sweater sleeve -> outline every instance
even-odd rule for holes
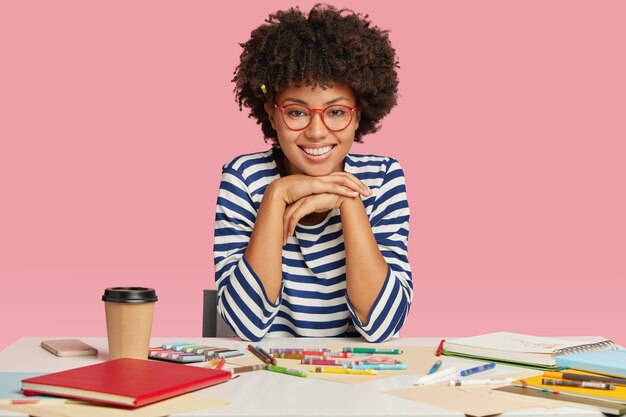
[[[258,341],[265,335],[278,311],[282,297],[282,288],[279,300],[274,304],[268,299],[263,286],[257,275],[246,260],[244,254],[249,242],[254,226],[257,214],[257,210],[254,205],[245,182],[240,173],[226,166],[223,170],[217,202],[214,235],[214,249],[215,276],[217,291],[217,307],[219,313],[238,336],[245,340]]]
[[[399,163],[392,159],[388,167],[381,186],[378,191],[370,216],[370,222],[374,236],[380,251],[388,266],[386,279],[380,292],[371,309],[366,324],[360,321],[349,299],[347,304],[356,328],[368,342],[379,342],[387,340],[399,332],[407,317],[413,296],[412,275],[408,259],[409,211],[404,174]]]

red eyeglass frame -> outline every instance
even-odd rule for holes
[[[322,109],[310,108],[306,105],[295,103],[291,103],[284,105],[278,105],[274,103],[274,107],[280,111],[281,117],[285,125],[289,130],[296,131],[300,131],[304,130],[309,127],[313,120],[313,116],[316,112],[320,114],[320,119],[325,127],[329,130],[333,132],[339,132],[347,129],[350,125],[355,112],[357,111],[357,107],[352,107],[344,105],[336,104],[330,105]],[[303,127],[299,129],[294,129],[289,126],[285,119],[284,110],[285,109],[292,106],[305,107],[310,111],[311,117],[308,123]],[[350,120],[344,128],[336,130],[329,127],[325,122],[323,115],[325,111],[332,107],[341,107],[349,110],[350,114]]]

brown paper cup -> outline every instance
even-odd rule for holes
[[[139,287],[115,287],[106,289],[102,298],[105,306],[109,352],[109,359],[130,358],[147,359],[150,340],[155,301],[158,301],[154,289]]]

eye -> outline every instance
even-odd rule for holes
[[[293,119],[298,119],[302,118],[303,119],[309,117],[309,110],[305,106],[295,105],[288,105],[283,108],[283,116]]]
[[[342,108],[333,108],[331,109],[330,109],[326,112],[327,116],[332,117],[342,117],[346,115],[346,110]]]
[[[287,116],[292,117],[301,117],[306,115],[302,110],[298,109],[291,109],[286,112]]]

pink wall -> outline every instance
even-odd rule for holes
[[[626,180],[626,61],[624,51],[626,3],[619,1],[451,1],[395,2],[346,0],[339,4],[367,12],[375,23],[389,29],[401,61],[401,96],[399,105],[384,122],[384,129],[353,150],[397,156],[406,170],[412,213],[410,250],[416,294],[404,336],[468,335],[505,329],[542,335],[604,335],[626,345],[623,304],[626,287]],[[211,252],[214,209],[221,165],[237,154],[266,149],[257,126],[236,108],[230,80],[240,52],[238,45],[269,12],[294,4],[290,2],[149,2],[17,1],[0,1],[0,348],[21,336],[105,335],[101,294],[105,287],[129,284],[156,287],[159,295],[153,334],[191,337],[201,334],[201,289],[214,286]],[[315,1],[300,2],[307,10]]]

